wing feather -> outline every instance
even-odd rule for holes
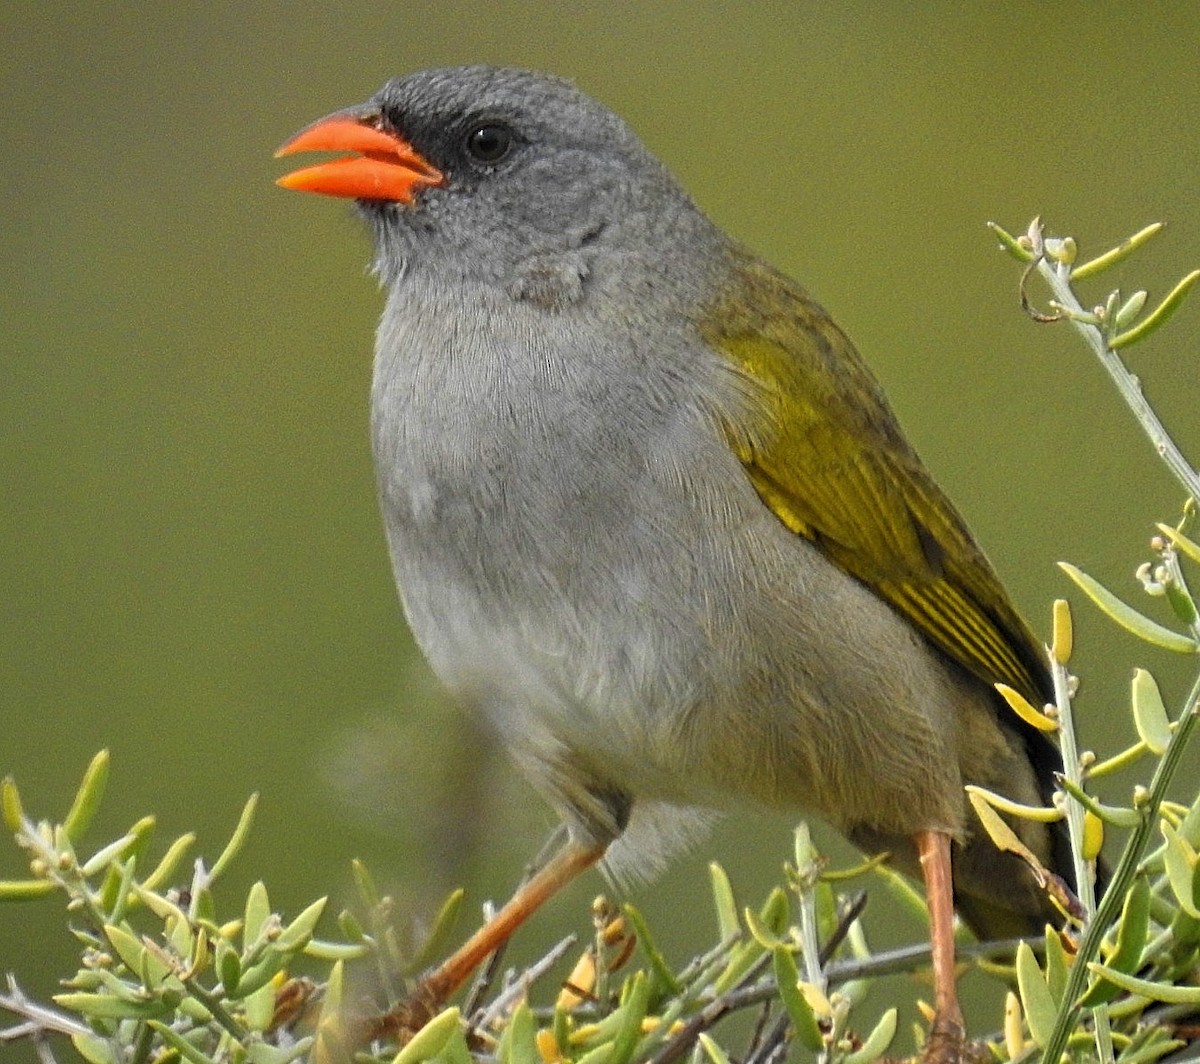
[[[754,258],[738,253],[732,274],[739,280],[703,326],[704,339],[730,356],[742,372],[755,401],[745,406],[754,415],[726,416],[724,428],[759,495],[787,527],[816,544],[830,559],[875,591],[945,653],[988,684],[1004,681],[1037,702],[1047,696],[1048,680],[1039,644],[1011,603],[996,574],[959,515],[906,442],[879,386],[849,340],[798,285]]]

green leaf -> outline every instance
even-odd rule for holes
[[[799,1042],[813,1053],[823,1048],[824,1041],[818,1022],[811,1006],[799,988],[800,977],[794,957],[786,948],[779,948],[773,951],[774,970],[779,997],[791,1020]]]
[[[73,843],[78,841],[86,832],[102,800],[107,781],[110,761],[109,752],[102,749],[93,757],[86,770],[71,807],[63,823],[63,827],[68,837]]]
[[[361,923],[355,914],[350,909],[344,909],[338,914],[337,921],[340,931],[347,940],[357,943],[367,941],[367,935]]]
[[[1198,646],[1194,640],[1152,621],[1115,596],[1097,581],[1069,563],[1059,562],[1059,566],[1102,611],[1124,628],[1148,643],[1181,653],[1196,653]]]
[[[118,1064],[118,1060],[109,1041],[92,1034],[76,1033],[71,1036],[71,1041],[77,1051],[88,1064]]]
[[[453,934],[465,895],[465,890],[460,888],[453,891],[443,903],[424,942],[409,966],[409,971],[417,972],[422,971],[442,956]]]
[[[516,1008],[503,1031],[497,1053],[500,1064],[541,1064],[536,1043],[536,1021],[531,1009],[523,1000]],[[398,1057],[395,1064],[400,1064]]]
[[[752,938],[739,944],[730,951],[728,961],[713,982],[713,989],[716,994],[722,994],[737,985],[746,973],[765,952],[757,940]]]
[[[1158,329],[1173,315],[1197,280],[1200,280],[1200,270],[1194,270],[1184,277],[1152,312],[1136,325],[1128,330],[1113,337],[1108,342],[1108,347],[1114,351],[1145,339]]]
[[[1148,937],[1151,894],[1148,876],[1139,873],[1126,896],[1117,932],[1116,945],[1107,959],[1106,971],[1126,973],[1136,970]],[[1111,1001],[1117,996],[1119,985],[1105,975],[1105,979],[1094,982],[1079,1000],[1080,1008],[1092,1008]]]
[[[999,242],[1001,248],[1006,251],[1019,262],[1026,263],[1032,261],[1033,255],[1031,250],[1021,244],[1017,238],[1010,234],[996,223],[988,221],[987,225]]]
[[[1177,830],[1180,835],[1187,840],[1193,848],[1200,849],[1200,795],[1192,803]]]
[[[1163,588],[1166,599],[1177,619],[1190,628],[1196,624],[1198,617],[1197,607],[1183,576],[1182,569],[1176,561],[1173,567],[1174,571],[1169,578],[1163,584]]]
[[[32,880],[0,880],[0,902],[17,901],[30,901],[44,897],[57,889],[57,884],[51,880],[30,879]]]
[[[218,939],[215,948],[215,965],[223,990],[227,996],[236,998],[242,969],[240,956],[235,948],[224,939]]]
[[[719,932],[721,941],[727,941],[738,936],[741,931],[738,915],[738,910],[728,876],[720,865],[714,862],[709,864],[709,869],[712,892],[717,915]]]
[[[988,789],[974,785],[967,785],[965,789],[970,797],[973,807],[978,811],[982,804],[1019,818],[1044,823],[1053,823],[1062,820],[1065,814],[1060,809],[1050,806],[1034,806],[1016,802]],[[985,814],[980,814],[982,820]]]
[[[1158,523],[1157,528],[1171,543],[1178,551],[1186,556],[1193,562],[1200,564],[1200,545],[1177,529],[1163,523]]]
[[[285,952],[295,952],[301,949],[310,939],[329,899],[322,897],[311,904],[284,928],[274,943],[276,948]]]
[[[1111,991],[1110,998],[1115,997],[1120,990],[1165,1003],[1195,1006],[1200,1004],[1200,986],[1182,984],[1176,985],[1159,983],[1139,978],[1111,967],[1093,961],[1088,967],[1099,978],[1107,982]],[[1097,982],[1097,986],[1106,984]]]
[[[360,941],[345,943],[313,938],[304,945],[303,952],[305,956],[328,961],[339,960],[353,960],[369,955],[372,951],[372,945],[368,940],[364,939]]]
[[[127,911],[136,899],[133,889],[138,865],[138,854],[136,848],[123,863],[119,862],[109,868],[102,888],[100,904],[102,909],[108,913],[109,923],[119,925],[123,923]]]
[[[77,978],[72,989],[83,990],[96,990],[135,1004],[143,1003],[152,997],[145,992],[143,987],[120,977],[110,969],[96,969],[79,973],[82,975],[86,974],[92,977],[86,984]]]
[[[763,927],[776,936],[782,936],[787,929],[791,915],[788,897],[785,891],[779,887],[775,887],[768,896],[759,913],[759,918]]]
[[[1031,947],[1023,941],[1018,948],[1015,963],[1019,991],[1023,1008],[1032,1038],[1037,1045],[1044,1048],[1053,1033],[1058,1010]]]
[[[794,830],[794,856],[796,873],[800,876],[802,881],[815,881],[820,874],[824,863],[812,840],[810,827],[806,821],[801,821]]]
[[[1161,1028],[1146,1028],[1148,1038],[1146,1042],[1138,1047],[1121,1051],[1117,1064],[1153,1064],[1186,1045],[1183,1040],[1172,1038]]]
[[[104,932],[114,950],[130,972],[135,974],[140,972],[145,951],[145,947],[137,938],[124,928],[112,925],[105,925]]]
[[[217,926],[216,903],[211,886],[207,884],[203,884],[193,891],[190,901],[189,910],[189,916],[194,923]]]
[[[307,1055],[316,1040],[310,1036],[299,1040],[295,1043],[283,1046],[275,1046],[262,1042],[255,1042],[247,1048],[246,1064],[290,1064]]]
[[[321,1003],[321,1007],[317,1022],[319,1027],[326,1026],[336,1023],[339,1018],[343,1002],[345,965],[339,961],[332,966]]]
[[[454,1030],[440,1053],[439,1058],[444,1064],[477,1064],[467,1044],[463,1030],[460,1026]]]
[[[252,992],[247,993],[243,982],[239,980],[237,998],[240,998],[247,1028],[253,1031],[264,1032],[268,1029],[274,1016],[276,1001],[276,986],[273,976]]]
[[[889,1047],[896,1033],[898,1010],[893,1007],[885,1012],[863,1044],[861,1048],[848,1054],[842,1058],[844,1064],[869,1064],[879,1058]]]
[[[247,895],[242,936],[244,947],[248,948],[259,940],[265,925],[271,914],[269,898],[265,885],[262,881],[255,881]]]
[[[1047,925],[1044,935],[1046,968],[1045,977],[1052,998],[1057,1009],[1061,1002],[1068,982],[1071,961],[1068,957],[1059,935],[1051,926]]]
[[[22,830],[24,815],[18,789],[12,776],[5,776],[0,783],[0,806],[5,824],[11,832],[16,833]]]
[[[174,840],[156,866],[141,883],[143,889],[151,891],[157,890],[163,885],[168,882],[188,850],[195,841],[196,837],[193,833],[188,833]]]
[[[193,1064],[216,1064],[215,1060],[170,1027],[157,1021],[151,1021],[149,1025],[166,1043],[176,1050],[180,1055]]]
[[[460,1010],[455,1006],[446,1009],[428,1022],[412,1038],[393,1058],[392,1064],[419,1064],[436,1056],[440,1053],[453,1033],[460,1025]],[[506,1034],[518,1023],[518,1015],[523,1008],[528,1014],[528,1006],[522,1004],[514,1014]],[[536,1046],[531,1047],[536,1055]],[[528,1017],[532,1022],[532,1013]]]
[[[240,994],[249,995],[266,985],[272,978],[286,966],[288,955],[269,946],[263,952],[261,959],[254,965],[244,968],[238,985]]]
[[[575,1059],[574,1064],[609,1064],[611,1053],[611,1042],[606,1042],[599,1045],[580,1056]]]
[[[750,968],[766,950],[761,941],[777,941],[786,929],[790,916],[790,909],[787,895],[781,888],[775,887],[759,911],[755,927],[762,940],[752,937],[732,950],[727,964],[714,983],[714,991],[722,993],[736,985]]]
[[[188,922],[185,912],[167,898],[153,891],[147,890],[135,883],[133,889],[139,900],[148,907],[154,915],[165,922],[173,920],[186,926]]]
[[[145,1020],[172,1012],[172,1005],[160,999],[129,1000],[108,994],[68,993],[53,996],[52,1000],[62,1008],[77,1012],[95,1020]]]
[[[1141,312],[1147,300],[1147,290],[1138,290],[1122,303],[1111,319],[1116,329],[1125,329],[1132,323]]]
[[[1172,734],[1168,715],[1159,688],[1153,676],[1146,669],[1136,668],[1132,680],[1132,705],[1135,724],[1139,737],[1154,754],[1162,755],[1169,746]]]
[[[571,1043],[572,1020],[567,1010],[556,1004],[552,1022],[552,1032],[559,1054],[566,1056]]]
[[[702,1032],[697,1035],[697,1040],[712,1064],[731,1064],[731,1060],[723,1048],[706,1032]]]
[[[640,1040],[642,1024],[647,1012],[649,1000],[649,980],[644,972],[638,971],[625,983],[624,1002],[618,1011],[622,1016],[622,1024],[613,1040],[610,1064],[626,1064],[632,1058]],[[514,1064],[542,1064],[535,1047],[535,1058],[531,1061],[514,1061]]]
[[[241,850],[246,842],[252,826],[259,798],[258,793],[252,793],[243,808],[239,820],[229,841],[209,873],[209,884],[215,882]]]
[[[106,845],[97,851],[85,862],[81,866],[80,872],[86,877],[94,876],[122,857],[138,841],[136,836],[132,834],[126,834]]]
[[[1095,815],[1105,822],[1121,828],[1135,828],[1142,820],[1141,814],[1134,808],[1113,806],[1102,803],[1087,793],[1080,786],[1064,776],[1058,779],[1059,784],[1067,793]]]
[[[1161,820],[1159,826],[1166,843],[1163,854],[1166,874],[1171,889],[1183,910],[1191,917],[1200,919],[1198,886],[1200,882],[1200,860],[1195,849],[1165,820]]]
[[[1177,909],[1171,921],[1170,930],[1172,943],[1171,956],[1182,958],[1189,958],[1193,956],[1193,949],[1200,945],[1200,919],[1193,918],[1181,909]]]
[[[623,907],[623,911],[633,928],[639,947],[646,959],[654,979],[655,989],[673,997],[681,993],[682,985],[675,976],[664,956],[654,942],[644,918],[633,905],[626,903]]]
[[[353,1056],[342,1015],[344,992],[344,965],[340,961],[332,966],[316,1022],[312,1061],[316,1064],[336,1064],[351,1060]]]
[[[165,921],[164,933],[167,940],[174,949],[179,957],[184,958],[191,956],[195,945],[195,935],[193,927],[186,919],[176,919],[172,917]]]
[[[1107,269],[1121,261],[1162,231],[1164,224],[1155,222],[1144,228],[1114,248],[1074,268],[1071,273],[1072,280],[1081,280]]]
[[[380,904],[381,898],[370,872],[364,862],[355,858],[351,863],[352,873],[360,896],[366,909],[373,910]]]
[[[752,938],[765,950],[773,950],[786,947],[787,943],[781,936],[775,934],[761,922],[757,915],[751,909],[747,908],[743,911],[743,919]]]
[[[570,1044],[585,1046],[591,1048],[605,1047],[606,1051],[611,1050],[611,1045],[621,1027],[624,1017],[619,1009],[607,1014],[592,1023],[586,1024],[573,1034],[569,1040]]]

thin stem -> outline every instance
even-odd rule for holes
[[[1083,783],[1073,719],[1073,710],[1069,686],[1070,682],[1066,668],[1051,657],[1050,662],[1054,688],[1055,701],[1060,723],[1059,735],[1065,778],[1082,789]],[[1068,799],[1066,806],[1066,817],[1071,846],[1077,894],[1087,921],[1094,915],[1096,907],[1094,883],[1090,863],[1083,858],[1084,809],[1080,802]]]
[[[191,995],[207,1009],[216,1023],[233,1037],[235,1044],[244,1045],[249,1031],[236,1021],[225,1007],[220,997],[204,988],[197,979],[189,977],[182,980],[183,984]]]
[[[64,1012],[36,1002],[27,997],[19,987],[14,976],[10,973],[7,977],[8,994],[0,994],[0,1008],[22,1018],[27,1022],[16,1027],[0,1030],[0,1043],[31,1037],[38,1033],[55,1032],[68,1036],[92,1034],[91,1028]]]
[[[1200,677],[1197,678],[1188,696],[1175,733],[1155,772],[1146,800],[1139,808],[1141,820],[1131,833],[1116,869],[1094,916],[1087,925],[1063,996],[1065,1002],[1077,1003],[1089,975],[1088,964],[1098,956],[1101,943],[1107,930],[1116,921],[1155,826],[1157,815],[1168,786],[1175,774],[1200,715]],[[1070,1034],[1076,1025],[1079,1009],[1076,1003],[1060,1011],[1055,1027],[1041,1058],[1042,1064],[1058,1064]]]
[[[1079,320],[1073,316],[1087,314],[1071,287],[1069,268],[1052,263],[1043,257],[1038,264],[1039,271],[1049,284],[1057,301],[1069,314],[1073,323],[1089,344],[1151,441],[1157,452],[1191,497],[1200,501],[1200,476],[1183,455],[1144,396],[1137,378],[1127,370],[1118,353],[1109,347],[1101,330],[1088,322]]]
[[[799,900],[801,945],[806,981],[818,987],[823,994],[826,990],[826,978],[822,967],[821,954],[818,938],[816,905],[812,886],[799,891]]]
[[[527,967],[516,979],[490,1002],[487,1007],[472,1018],[469,1031],[485,1030],[499,1017],[515,1005],[515,1003],[528,994],[530,986],[558,962],[575,943],[577,936],[569,935],[560,941],[540,959]]]
[[[24,817],[16,844],[36,855],[49,870],[48,877],[87,913],[93,931],[99,936],[104,935],[104,928],[110,921],[99,900],[100,894],[92,889],[75,855],[71,852],[69,862],[64,866],[61,861],[63,854],[51,843],[43,839],[36,825]]]
[[[1059,737],[1065,776],[1075,785],[1082,787],[1082,775],[1074,726],[1069,676],[1066,667],[1051,654],[1050,661],[1056,706],[1059,718]],[[1085,924],[1090,924],[1096,912],[1095,887],[1091,863],[1083,857],[1084,810],[1081,804],[1068,796],[1066,800],[1066,815],[1071,847],[1077,895],[1084,912]],[[1094,1011],[1095,1027],[1094,1031],[1098,1058],[1104,1064],[1115,1061],[1109,1017],[1104,1007]]]
[[[1188,589],[1181,567],[1177,550],[1173,547],[1168,547],[1164,553],[1164,564],[1167,570],[1169,582],[1173,583],[1186,597],[1190,602],[1192,598]],[[1200,618],[1195,618],[1188,625],[1188,629],[1195,640],[1200,644]]]

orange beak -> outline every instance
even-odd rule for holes
[[[348,198],[412,204],[420,187],[445,185],[445,176],[429,163],[399,135],[379,129],[375,124],[378,114],[343,111],[322,118],[286,141],[275,153],[276,158],[305,151],[351,151],[357,154],[293,171],[275,182],[285,188]]]

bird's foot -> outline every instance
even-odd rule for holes
[[[967,1040],[961,1021],[935,1016],[926,1042],[918,1053],[910,1057],[893,1057],[881,1058],[879,1064],[994,1064],[994,1058],[984,1043]]]
[[[442,996],[422,982],[403,1000],[384,1013],[362,1018],[357,1025],[355,1044],[361,1046],[376,1040],[386,1039],[405,1044],[435,1016],[440,1012],[444,1004]]]
[[[982,1043],[968,1041],[961,1021],[935,1015],[926,1044],[914,1060],[918,1064],[987,1064],[994,1059]]]

